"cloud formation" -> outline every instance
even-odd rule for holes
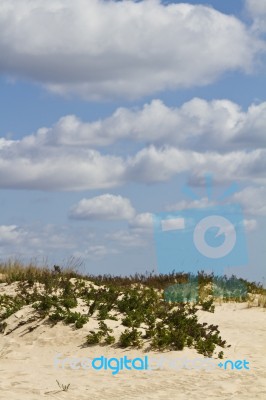
[[[25,236],[25,232],[18,228],[18,226],[14,225],[0,225],[0,247],[8,245],[11,245],[15,243],[18,243],[22,241],[24,236]]]
[[[129,221],[129,228],[134,232],[140,232],[138,233],[144,232],[148,232],[152,230],[153,226],[153,216],[151,213],[145,212],[147,213],[140,213],[136,215],[135,216],[134,218]]]
[[[236,193],[233,197],[233,199],[241,204],[247,214],[258,216],[266,216],[266,201],[265,203],[266,195],[266,186],[248,186],[241,191]]]
[[[261,0],[246,0],[246,7],[249,13],[253,19],[253,30],[259,32],[266,32],[266,5],[265,1]]]
[[[82,199],[79,203],[72,207],[70,213],[70,217],[74,219],[101,220],[116,220],[131,219],[135,215],[135,211],[130,202],[129,199],[109,194],[106,194],[87,199]]]
[[[252,70],[256,57],[264,47],[261,41],[239,20],[235,17],[223,14],[212,8],[200,5],[182,4],[162,4],[159,0],[129,1],[79,0],[2,0],[0,6],[0,72],[14,78],[27,79],[37,82],[53,92],[63,95],[76,95],[86,99],[102,99],[118,97],[135,98],[164,90],[210,84],[227,71],[241,70],[246,72]]]
[[[74,115],[68,115],[61,118],[50,128],[45,127],[38,130],[36,134],[25,137],[22,141],[23,146],[40,146],[53,147],[57,146],[76,147],[101,147],[110,145],[123,139],[140,143],[152,143],[158,145],[169,144],[185,149],[205,151],[210,150],[226,151],[235,149],[266,148],[266,102],[250,105],[245,112],[238,104],[226,99],[208,101],[198,98],[194,98],[179,107],[169,107],[160,100],[153,100],[139,108],[118,108],[110,117],[90,122],[84,122]],[[11,141],[6,141],[6,145],[2,140],[0,147],[11,145]]]
[[[3,256],[13,258],[15,255],[20,257],[35,258],[41,257],[45,258],[51,253],[55,254],[63,250],[65,252],[73,250],[77,245],[74,234],[70,231],[69,227],[57,226],[48,224],[43,226],[29,225],[22,226],[12,225],[0,225],[0,256]]]
[[[266,102],[251,106],[245,112],[238,105],[227,100],[218,100],[208,101],[196,98],[177,108],[170,108],[157,99],[137,110],[127,109],[119,109],[111,116],[102,120],[85,123],[72,116],[62,117],[52,128],[41,128],[35,134],[27,136],[20,140],[7,140],[3,138],[0,143],[0,188],[60,191],[73,191],[114,188],[131,182],[150,183],[169,181],[175,175],[188,171],[197,180],[207,172],[212,171],[217,181],[230,181],[232,177],[239,180],[253,179],[255,183],[266,184],[266,138],[265,134],[266,124]],[[102,146],[118,142],[121,139],[138,143],[139,150],[132,154],[128,154],[126,145],[123,156],[114,155],[115,151],[108,147],[102,150]],[[91,147],[98,144],[100,148],[96,150]]]
[[[124,163],[122,158],[109,155],[102,155],[97,151],[89,149],[67,149],[63,147],[43,147],[35,144],[31,145],[22,140],[13,143],[12,145],[4,146],[0,153],[0,168],[1,172],[0,181],[0,187],[4,188],[31,189],[36,189],[57,191],[64,190],[81,190],[97,188],[107,188],[117,186],[123,182],[124,167]]]

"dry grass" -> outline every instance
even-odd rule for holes
[[[247,307],[250,308],[255,307],[259,307],[266,308],[266,294],[261,294],[251,293],[250,295],[249,293]]]

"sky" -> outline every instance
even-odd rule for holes
[[[247,265],[227,267],[226,271],[253,281],[265,282],[266,192],[266,0],[163,1],[155,0],[132,1],[92,0],[1,0],[0,11],[0,261],[15,258],[25,262],[33,261],[39,264],[80,265],[82,272],[97,274],[129,274],[159,271],[156,244],[154,237],[154,215],[164,212],[206,208],[211,205],[221,206],[217,197],[235,182],[239,188],[225,203],[239,203],[243,209],[246,240],[249,257]],[[205,174],[211,174],[213,181],[213,197],[208,199],[205,183]],[[191,199],[183,189],[186,184],[197,194],[197,200]],[[182,261],[176,258],[175,271],[182,271]]]

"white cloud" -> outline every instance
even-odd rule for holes
[[[243,209],[245,215],[260,216],[266,216],[266,204],[265,200],[266,196],[266,186],[248,186],[243,189],[233,194],[229,197],[224,199],[227,204],[237,203],[241,205]],[[219,198],[209,201],[208,197],[203,197],[198,200],[183,200],[178,202],[174,204],[170,204],[166,206],[166,211],[170,211],[199,208],[206,208],[214,206],[218,206],[221,204]],[[248,228],[255,227],[256,220],[250,218],[245,220],[246,225]]]
[[[109,233],[105,235],[105,239],[109,242],[113,242],[117,245],[119,246],[131,248],[132,247],[143,247],[147,246],[147,244],[143,236],[136,232],[133,232],[122,230],[113,233]]]
[[[4,148],[5,147],[7,147],[13,144],[15,142],[11,140],[7,140],[3,138],[0,138],[0,150]]]
[[[127,167],[127,178],[129,181],[146,182],[163,182],[182,172],[188,171],[198,179],[211,171],[218,182],[224,182],[231,181],[233,176],[237,180],[246,180],[252,178],[255,182],[262,183],[266,182],[265,174],[266,166],[266,150],[256,150],[248,152],[244,151],[238,151],[222,154],[215,152],[200,153],[191,151],[184,151],[171,147],[155,148],[153,145],[140,151],[133,157],[128,160]]]
[[[254,219],[244,219],[244,226],[247,232],[251,232],[257,229],[258,225],[257,221]]]
[[[107,256],[114,254],[118,254],[119,252],[118,250],[109,248],[105,245],[101,244],[97,245],[95,245],[89,246],[86,250],[82,251],[75,251],[73,254],[74,257],[80,259],[86,260],[88,259],[95,260],[99,260],[104,258]]]
[[[116,186],[123,182],[124,166],[124,162],[122,158],[109,155],[105,156],[94,150],[88,149],[62,148],[52,147],[46,148],[35,143],[29,143],[26,139],[2,149],[0,153],[0,168],[1,170],[0,183],[1,188],[17,188],[49,190],[81,190],[91,188],[107,188]]]
[[[69,229],[69,227],[62,227],[49,224],[43,226],[30,225],[26,226],[8,225],[0,225],[0,256],[5,258],[22,257],[26,257],[28,260],[40,257],[45,258],[52,253],[57,253],[61,251],[65,253],[74,249],[77,245],[75,238],[76,237]]]
[[[256,31],[262,32],[266,32],[266,2],[263,0],[246,0],[246,7],[247,9],[254,21],[253,24],[253,29]]]
[[[70,217],[77,219],[100,220],[117,220],[130,219],[135,215],[135,211],[131,204],[129,199],[109,194],[105,194],[93,198],[87,199],[83,199],[76,205],[71,209],[70,213]]]
[[[227,100],[219,100],[207,101],[195,98],[178,108],[167,107],[160,100],[155,100],[139,109],[119,109],[110,117],[102,120],[85,123],[72,116],[63,117],[52,127],[39,129],[35,134],[29,135],[20,140],[9,140],[2,138],[0,142],[0,188],[6,188],[60,191],[68,190],[75,191],[94,189],[106,189],[120,186],[129,182],[138,182],[147,183],[167,181],[176,175],[188,170],[197,182],[206,172],[212,172],[217,181],[227,182],[232,179],[245,180],[252,179],[256,183],[265,185],[266,159],[266,103],[251,105],[245,113],[238,105]],[[113,143],[121,138],[139,142],[137,146],[139,150],[135,153],[123,144],[123,157],[108,153],[116,152],[112,147],[102,151],[91,149],[92,145],[104,145]],[[131,151],[130,156],[126,151]]]
[[[216,203],[212,201],[211,201],[206,197],[204,197],[197,200],[182,200],[174,204],[165,206],[167,212],[168,211],[176,211],[188,209],[193,209],[210,207],[216,205]]]
[[[18,243],[22,241],[25,234],[18,226],[14,225],[1,225],[0,228],[0,246],[2,246],[10,244]]]
[[[179,150],[172,147],[168,147],[157,149],[154,145],[141,150],[135,155],[127,160],[126,175],[128,181],[145,182],[154,182],[167,181],[176,174],[177,174],[192,168],[196,164],[204,163],[204,157],[199,154]]]
[[[252,179],[257,183],[265,184],[266,158],[266,149],[259,149],[251,151],[233,151],[223,154],[216,152],[201,152],[179,149],[172,146],[165,146],[158,148],[153,145],[142,149],[132,156],[119,157],[101,153],[92,149],[59,146],[51,147],[39,146],[35,143],[31,144],[24,140],[0,149],[0,187],[5,188],[64,191],[69,190],[76,191],[94,189],[103,189],[115,187],[131,182],[138,182],[147,183],[167,181],[178,174],[188,171],[197,179],[211,171],[219,182],[231,181],[232,177],[239,180]]]
[[[134,231],[136,232],[140,232],[151,231],[153,227],[153,216],[151,213],[145,212],[147,213],[142,213],[138,214],[132,219],[129,222],[129,228]]]
[[[174,4],[164,5],[158,0],[131,1],[77,0],[2,0],[0,6],[0,48],[1,54],[0,71],[8,76],[29,79],[40,83],[53,92],[61,94],[73,94],[88,99],[104,99],[116,96],[130,98],[134,98],[163,90],[211,83],[225,72],[233,70],[251,71],[255,57],[263,46],[236,17],[223,14],[206,6],[186,4]]]
[[[201,151],[212,150],[226,151],[234,149],[240,149],[262,147],[266,147],[266,102],[251,105],[245,113],[238,104],[226,99],[208,101],[198,98],[194,98],[179,107],[168,107],[160,100],[153,100],[150,104],[146,104],[140,109],[118,108],[110,117],[90,122],[83,122],[73,114],[61,118],[52,127],[39,129],[36,134],[25,137],[22,141],[23,146],[45,146],[47,150],[51,147],[66,146],[64,147],[104,146],[112,144],[121,139],[126,139],[131,141],[173,145]],[[1,141],[0,146],[10,146],[12,141]]]
[[[259,216],[266,216],[266,187],[264,186],[254,187],[256,186],[248,186],[239,192],[235,194],[234,193],[233,199],[238,202],[243,206],[245,213],[252,215]]]

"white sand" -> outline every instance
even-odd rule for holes
[[[148,356],[163,357],[167,360],[181,358],[203,358],[194,351],[187,349],[181,352],[151,353],[145,353],[139,350],[126,350],[100,346],[82,347],[85,342],[85,335],[91,329],[91,325],[79,330],[75,330],[60,323],[54,327],[43,324],[31,332],[27,333],[28,325],[22,326],[8,335],[0,334],[0,371],[1,375],[0,390],[0,399],[24,400],[47,399],[97,399],[129,399],[178,399],[182,400],[203,399],[266,399],[266,309],[257,307],[247,308],[247,303],[217,305],[215,313],[199,312],[200,321],[219,325],[221,337],[233,346],[224,350],[225,356],[224,361],[229,358],[233,360],[245,359],[249,362],[250,370],[223,370],[218,367],[208,371],[203,369],[197,370],[181,369],[175,370],[165,363],[160,369],[149,371],[128,371],[124,370],[113,376],[111,370],[103,371],[89,370],[57,369],[53,366],[56,354],[61,353],[62,357],[87,357],[92,358],[102,356],[120,358],[127,354],[129,358]],[[30,308],[26,307],[9,318],[9,326],[7,331],[19,321],[26,318]],[[70,384],[69,390],[65,392],[59,389],[56,380],[63,384]],[[115,325],[117,321],[110,321]]]

